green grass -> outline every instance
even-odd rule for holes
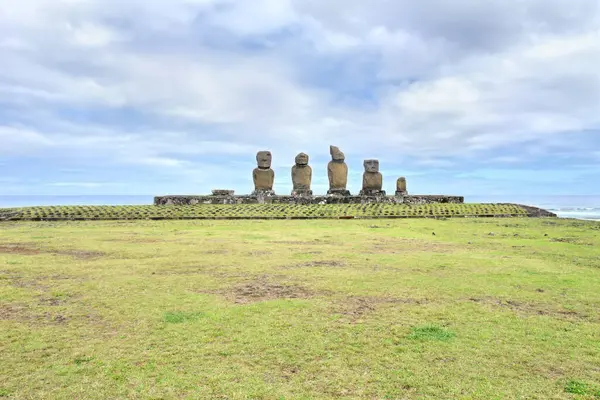
[[[0,222],[0,398],[21,399],[588,399],[600,399],[600,223],[555,219],[459,218],[443,220],[430,219],[269,221],[260,220]]]
[[[427,325],[429,326],[418,327],[412,328],[412,332],[408,337],[411,339],[426,341],[447,341],[455,337],[455,333],[441,327],[433,325]]]
[[[434,217],[439,218],[481,216],[491,217],[498,216],[527,216],[527,211],[517,205],[501,204],[432,204],[418,205],[396,204],[318,204],[308,205],[274,204],[203,205],[188,206],[53,206],[0,209],[0,220],[141,220],[182,219],[328,219],[351,218],[399,218]]]
[[[166,312],[163,317],[165,322],[170,323],[182,323],[190,321],[194,321],[200,318],[204,315],[202,312]]]

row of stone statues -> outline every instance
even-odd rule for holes
[[[347,184],[348,170],[344,154],[337,146],[330,146],[330,152],[332,159],[328,165],[329,190],[328,195],[350,196],[350,192],[346,188]],[[256,158],[258,167],[253,171],[253,177],[255,189],[255,194],[274,194],[273,187],[275,174],[271,168],[272,154],[268,151],[259,151]],[[303,152],[296,156],[294,165],[291,172],[293,185],[292,196],[312,195],[311,185],[312,177],[312,169],[309,165],[309,156]],[[384,196],[382,175],[379,171],[379,160],[364,160],[363,185],[359,195],[370,196]],[[396,195],[407,195],[406,178],[401,177],[397,181]]]

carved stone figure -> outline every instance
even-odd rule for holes
[[[305,153],[301,153],[296,156],[295,160],[295,164],[292,168],[291,172],[292,176],[293,187],[292,196],[303,195],[312,195],[311,185],[312,177],[312,168],[308,164],[309,160],[309,156]]]
[[[408,195],[407,188],[406,178],[404,177],[399,177],[397,181],[396,196],[403,196]]]
[[[363,175],[363,186],[360,195],[374,195],[378,196],[385,195],[385,193],[382,189],[382,184],[383,182],[382,175],[379,171],[379,160],[365,160],[364,165],[365,171]]]
[[[255,193],[262,192],[273,192],[274,176],[274,172],[271,168],[272,156],[271,152],[267,151],[258,151],[256,158],[258,167],[253,171],[253,177],[255,189]]]
[[[348,173],[348,167],[345,162],[345,157],[344,153],[340,151],[338,147],[334,146],[330,146],[330,153],[333,160],[329,162],[328,167],[329,189],[328,194],[349,196],[350,192],[346,189]]]

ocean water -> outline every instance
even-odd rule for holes
[[[471,203],[518,203],[542,208],[555,213],[560,217],[600,221],[600,195],[544,196],[534,196],[512,195],[496,196],[474,195],[465,197],[465,201]],[[60,196],[42,195],[38,196],[24,195],[6,195],[0,197],[0,208],[58,205],[153,205],[153,195],[131,195],[127,196],[117,195],[70,195]]]
[[[465,202],[514,203],[538,207],[552,212],[563,218],[570,218],[600,221],[600,195],[564,195],[542,196],[525,196],[521,195],[509,196],[485,196],[465,196]]]

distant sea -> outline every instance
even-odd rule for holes
[[[472,195],[474,196],[465,196],[465,201],[471,203],[515,203],[539,207],[555,213],[560,217],[600,221],[600,195],[542,196],[507,195],[501,196]],[[153,196],[147,195],[124,196],[118,195],[101,195],[97,196],[89,195],[66,195],[62,196],[42,195],[37,196],[27,195],[8,195],[0,197],[0,208],[58,205],[153,205]]]

